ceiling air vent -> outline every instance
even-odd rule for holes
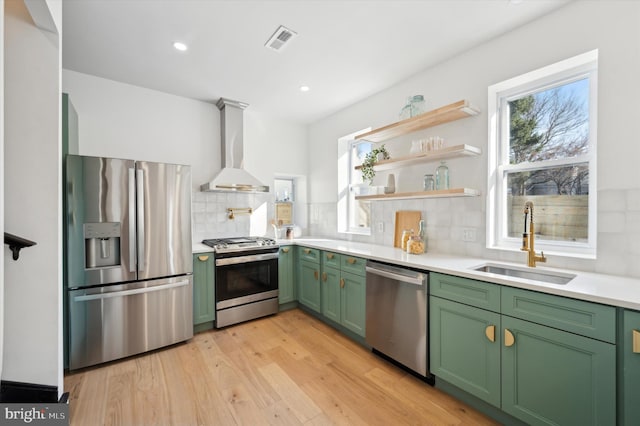
[[[279,52],[283,50],[291,40],[297,36],[297,33],[281,25],[273,34],[270,38],[265,44],[265,46],[271,49]]]

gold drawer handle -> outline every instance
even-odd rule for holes
[[[287,253],[289,252],[289,248],[288,247],[284,247],[283,249],[282,247],[282,251],[283,253]]]
[[[322,273],[322,278],[323,282],[326,282],[327,280],[327,273],[325,272]]]
[[[309,254],[311,251],[311,249],[304,249],[304,253],[307,254]]]
[[[328,257],[326,258],[330,260],[334,258],[334,254],[333,253],[329,253],[325,256]]]
[[[505,347],[510,347],[514,345],[515,341],[514,335],[507,329],[505,327],[504,334],[504,341]]]
[[[632,330],[633,341],[633,345],[632,343],[633,349],[633,353],[639,353],[640,355],[640,331],[636,330]]]
[[[315,271],[314,272],[314,276],[315,280],[318,280],[319,276],[319,274],[317,270]]]
[[[202,255],[198,256],[198,259],[203,262],[208,260],[209,258],[209,256],[207,255]]]
[[[354,264],[356,263],[356,259],[352,258],[348,258],[347,261],[348,263],[353,265]]]
[[[485,328],[485,334],[489,341],[494,342],[495,342],[495,332],[496,326],[494,325],[490,325]]]
[[[343,288],[344,288],[345,284],[345,281],[342,277],[340,280],[340,287]]]

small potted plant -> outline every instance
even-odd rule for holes
[[[362,175],[363,181],[369,181],[369,185],[373,183],[373,179],[375,175],[374,165],[375,165],[377,161],[382,160],[390,159],[390,156],[383,144],[379,147],[373,149],[368,153],[366,154],[365,158],[362,163],[361,168]]]

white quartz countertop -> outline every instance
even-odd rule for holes
[[[298,238],[293,240],[278,240],[279,245],[299,245],[346,254],[417,269],[447,274],[552,294],[621,307],[640,310],[640,279],[623,277],[564,269],[550,268],[539,266],[530,269],[534,271],[577,275],[569,283],[561,285],[477,271],[472,269],[485,264],[497,264],[522,268],[525,263],[498,262],[485,259],[452,255],[427,253],[419,255],[410,255],[397,248],[372,244],[320,238]],[[211,248],[203,244],[193,244],[193,253],[212,252]]]

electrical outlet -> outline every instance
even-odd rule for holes
[[[384,222],[378,222],[377,225],[377,232],[379,233],[383,233],[384,231]]]
[[[462,240],[465,242],[475,242],[476,240],[476,230],[472,228],[464,228],[462,234]]]

